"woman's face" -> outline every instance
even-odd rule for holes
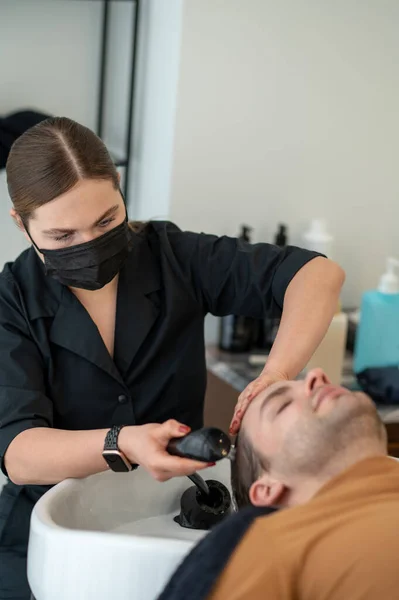
[[[122,223],[126,217],[126,210],[120,191],[115,189],[111,181],[95,180],[81,180],[74,188],[50,202],[38,208],[31,217],[27,225],[31,237],[39,249],[58,249],[76,245],[90,241],[100,236]],[[18,219],[16,212],[12,211],[12,216]]]

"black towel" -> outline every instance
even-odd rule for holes
[[[7,160],[11,147],[15,140],[27,130],[33,126],[46,119],[49,115],[30,110],[15,112],[14,113],[4,118],[0,118],[0,169],[5,168]]]
[[[217,580],[227,563],[234,550],[256,518],[275,512],[275,508],[258,508],[250,506],[227,518],[209,532],[187,556],[179,566],[164,590],[157,600],[205,600],[211,592]]]

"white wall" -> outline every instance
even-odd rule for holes
[[[396,229],[399,213],[396,156],[398,152],[399,44],[395,29],[399,18],[399,4],[394,0],[339,0],[334,3],[316,0],[173,0],[145,0],[142,4],[142,34],[140,42],[132,189],[129,204],[133,218],[169,217],[185,227],[234,235],[243,221],[255,226],[254,240],[270,240],[280,220],[288,223],[294,244],[311,216],[325,216],[336,238],[335,258],[347,269],[348,279],[343,299],[346,304],[357,303],[362,290],[375,285],[386,254],[399,254]],[[0,0],[0,114],[28,106],[75,118],[91,127],[95,126],[101,15],[101,4],[91,0],[72,1],[68,0]],[[0,176],[0,263],[14,257],[24,243],[7,217],[9,207],[2,172]],[[114,80],[123,88],[127,62],[127,48],[122,48],[120,65],[114,71]],[[122,3],[114,3],[120,40],[124,36],[127,19],[122,15]],[[111,144],[118,145],[124,132],[118,129]],[[120,114],[127,110],[121,94]]]
[[[137,91],[134,116],[135,128],[133,134],[133,168],[131,192],[131,213],[137,219],[164,219],[168,217],[170,206],[171,176],[173,161],[175,126],[175,120],[181,50],[181,24],[183,0],[146,0],[141,3],[140,31],[138,55]]]
[[[66,115],[94,129],[96,125],[102,2],[91,0],[0,0],[0,115],[27,107],[58,115]],[[169,211],[170,189],[178,74],[180,55],[182,0],[144,0],[141,4],[137,83],[134,112],[133,151],[131,185],[128,201],[129,215],[134,219],[167,218]],[[126,139],[128,88],[130,75],[132,2],[112,2],[110,6],[111,15],[108,72],[110,84],[108,90],[104,138],[109,148],[118,154]],[[10,204],[6,189],[4,172],[0,173],[0,265],[16,256],[24,244],[23,239],[15,230],[8,216]]]
[[[31,108],[51,114],[66,115],[92,128],[96,126],[96,115],[99,62],[101,4],[90,0],[77,2],[44,0],[33,2],[29,0],[0,0],[0,115],[4,116],[13,111]],[[26,245],[23,236],[15,227],[9,216],[10,202],[7,191],[4,169],[0,174],[0,269],[6,261],[13,260]]]
[[[171,218],[183,227],[235,235],[241,222],[254,225],[254,240],[270,240],[279,221],[288,222],[294,243],[310,218],[318,216],[326,217],[336,238],[335,258],[346,268],[348,277],[343,299],[346,304],[357,303],[364,288],[374,287],[387,254],[399,255],[399,181],[397,165],[399,138],[399,38],[397,34],[399,7],[397,0],[339,0],[332,2],[313,0],[186,0],[184,4],[182,56],[178,97],[172,195]]]
[[[98,84],[100,36],[101,28],[101,3],[84,0],[78,2],[65,0],[38,0],[34,2],[30,0],[0,0],[0,114],[28,107],[35,108],[51,114],[65,115],[82,122],[89,127],[95,128]]]

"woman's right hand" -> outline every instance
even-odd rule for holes
[[[166,449],[171,438],[182,437],[190,432],[190,428],[172,419],[160,424],[153,423],[137,426],[125,426],[119,434],[118,443],[120,449],[132,464],[138,464],[143,467],[158,481],[165,481],[173,477],[190,475],[195,472],[213,465],[215,463],[206,463],[170,455]]]

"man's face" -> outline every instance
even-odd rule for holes
[[[270,467],[271,474],[283,481],[286,486],[310,476],[317,476],[328,471],[329,466],[340,459],[345,466],[345,457],[358,451],[359,445],[378,438],[384,444],[384,430],[374,405],[368,396],[362,393],[354,393],[344,388],[331,385],[326,376],[319,368],[309,373],[305,381],[278,382],[270,387],[251,403],[243,422],[243,433],[250,441],[256,454],[265,458]]]

